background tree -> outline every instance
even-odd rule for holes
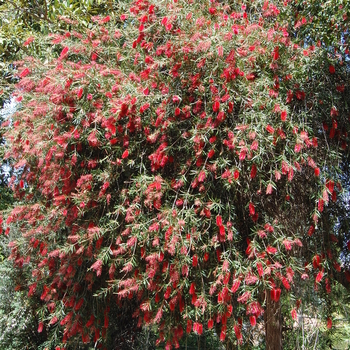
[[[16,159],[16,167],[22,170],[21,176],[11,180],[19,202],[5,221],[14,232],[23,232],[11,244],[14,265],[31,271],[27,284],[28,295],[40,297],[44,305],[38,330],[63,331],[63,342],[83,341],[107,343],[113,338],[109,322],[114,312],[127,308],[140,325],[158,325],[160,342],[177,346],[184,332],[202,334],[204,328],[215,329],[221,340],[232,348],[253,334],[257,320],[264,318],[266,327],[266,345],[268,349],[281,349],[280,296],[289,293],[296,303],[290,307],[292,318],[296,317],[303,285],[312,284],[329,299],[336,279],[348,285],[339,257],[347,241],[343,231],[332,232],[336,217],[331,213],[342,185],[341,168],[348,145],[348,84],[346,67],[328,55],[323,46],[307,42],[297,43],[288,13],[294,4],[284,3],[285,13],[281,14],[282,4],[257,1],[247,5],[177,1],[161,3],[138,1],[116,10],[116,16],[93,17],[94,27],[80,32],[75,20],[62,18],[68,29],[50,38],[53,53],[44,66],[40,59],[30,58],[17,62],[19,81],[15,98],[22,104],[6,137],[10,143],[8,155]],[[331,327],[330,308],[326,316]]]

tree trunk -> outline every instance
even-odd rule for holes
[[[280,300],[276,302],[272,300],[269,292],[267,292],[266,303],[266,309],[264,317],[265,325],[266,350],[282,350],[282,328],[281,309],[281,305]]]

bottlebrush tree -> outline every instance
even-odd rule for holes
[[[296,303],[290,306],[291,317],[296,317],[300,301],[294,285],[313,284],[315,289],[330,296],[336,279],[348,284],[339,256],[346,243],[343,233],[333,230],[332,208],[341,192],[340,164],[344,153],[348,152],[349,110],[345,102],[349,95],[348,81],[339,81],[347,71],[338,58],[325,55],[322,45],[296,44],[291,34],[290,20],[280,11],[290,10],[288,1],[274,3],[257,1],[245,4],[178,0],[161,2],[138,0],[131,3],[125,2],[118,17],[95,17],[90,29],[81,31],[78,23],[62,17],[72,30],[49,36],[49,45],[58,57],[44,62],[32,57],[17,63],[19,78],[16,95],[19,106],[9,125],[6,137],[9,149],[7,155],[13,158],[21,175],[13,178],[11,184],[19,202],[7,216],[5,233],[15,237],[10,244],[15,267],[30,269],[31,277],[16,287],[28,289],[28,296],[39,295],[43,304],[39,312],[42,318],[38,331],[51,328],[63,331],[62,343],[68,343],[81,336],[84,343],[98,342],[102,345],[108,336],[111,309],[128,307],[139,326],[157,325],[160,342],[176,348],[184,334],[214,328],[222,341],[233,346],[248,340],[255,324],[265,317],[267,344],[272,348],[280,348],[280,336],[272,340],[281,328],[278,317],[280,295],[291,292]]]

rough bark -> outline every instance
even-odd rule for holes
[[[282,350],[282,326],[281,309],[281,305],[280,301],[276,302],[271,300],[270,293],[265,293],[267,294],[266,307],[265,316],[264,314],[265,328],[266,350]]]

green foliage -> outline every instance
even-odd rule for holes
[[[39,349],[41,344],[43,341],[43,336],[37,333],[38,319],[36,315],[36,302],[27,298],[26,292],[16,292],[14,280],[17,278],[11,262],[6,259],[0,262],[0,271],[1,275],[0,284],[0,349],[4,350],[33,349]]]
[[[62,16],[67,16],[78,21],[83,27],[89,27],[91,16],[114,12],[113,1],[87,0],[65,0],[61,1],[53,0],[7,0],[5,1],[0,1],[0,96],[0,105],[12,94],[14,80],[13,77],[15,67],[12,62],[22,59],[23,56],[33,54],[43,58],[48,58],[49,51],[41,45],[42,38],[50,33],[62,32],[67,29],[67,25],[59,19]],[[26,44],[34,39],[35,43],[31,45]]]

